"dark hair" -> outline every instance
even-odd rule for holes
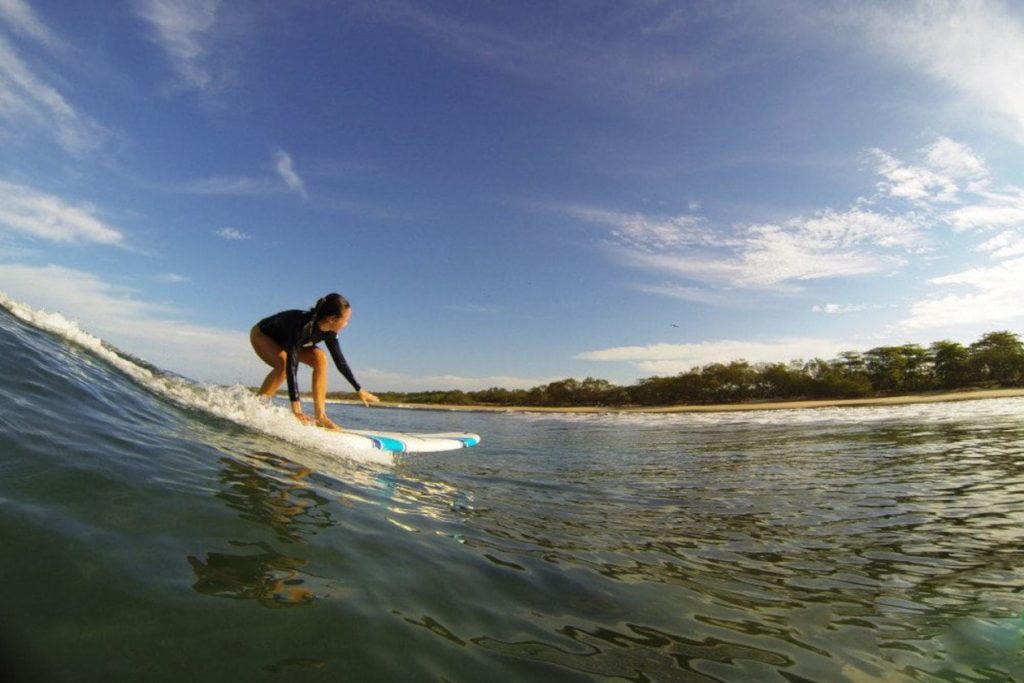
[[[314,319],[318,321],[330,317],[339,317],[351,306],[347,299],[339,293],[331,293],[319,299],[312,310],[314,314]]]

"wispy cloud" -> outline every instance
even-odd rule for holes
[[[969,2],[955,2],[947,0],[920,0],[912,3],[883,3],[870,7],[860,4],[848,11],[854,22],[866,28],[868,43],[895,57],[901,65],[909,65],[958,91],[966,102],[975,104],[979,116],[996,116],[999,124],[1024,143],[1024,88],[1020,87],[1024,64],[1024,24],[1019,13],[1011,12],[1011,5],[1004,2],[981,0]]]
[[[855,209],[845,212],[827,210],[810,217],[798,217],[784,223],[720,227],[696,216],[652,217],[595,211],[574,211],[575,215],[609,225],[611,229],[607,245],[619,261],[629,266],[668,273],[707,286],[752,289],[795,290],[807,281],[824,278],[865,275],[897,269],[904,263],[902,253],[924,247],[927,241],[921,226],[913,217],[887,215],[863,209]],[[659,293],[669,293],[662,287]]]
[[[921,151],[925,159],[924,165],[909,164],[880,149],[873,149],[868,152],[877,160],[877,171],[883,179],[878,185],[879,192],[888,197],[927,204],[932,203],[950,204],[958,201],[963,190],[983,192],[988,183],[989,173],[986,163],[967,146],[946,137],[940,137],[931,145]]]
[[[294,163],[292,157],[286,152],[282,150],[277,150],[274,155],[274,164],[275,170],[279,176],[285,183],[287,187],[304,198],[308,197],[304,181],[294,169]]]
[[[634,288],[641,292],[704,305],[729,308],[742,308],[750,305],[749,297],[745,297],[738,291],[728,287],[718,288],[711,286],[690,286],[671,283],[652,284],[648,283],[638,285]]]
[[[572,205],[562,207],[566,213],[589,222],[607,226],[610,230],[610,237],[621,246],[651,251],[692,247],[719,247],[739,244],[737,240],[731,239],[717,231],[706,218],[692,213],[674,216],[651,216],[640,213],[622,213],[590,207]]]
[[[216,177],[201,178],[169,186],[171,191],[204,196],[255,196],[269,194],[279,191],[279,184],[269,178],[256,178],[240,176],[214,176]]]
[[[970,203],[950,211],[945,216],[946,220],[957,230],[963,231],[981,229],[983,230],[1024,225],[1024,190],[1017,188],[1008,188],[1001,191],[983,191]]]
[[[274,174],[262,177],[242,175],[220,175],[167,184],[157,187],[164,190],[186,194],[205,196],[264,196],[286,192],[294,192],[304,198],[308,197],[305,181],[296,171],[292,157],[282,150],[276,150],[272,156],[271,164]]]
[[[851,350],[847,344],[842,344],[833,340],[813,338],[787,338],[761,342],[751,341],[722,340],[685,344],[668,344],[664,343],[641,346],[616,347],[585,352],[574,357],[579,360],[625,363],[629,363],[642,372],[659,375],[671,375],[709,364],[743,359],[751,363],[766,362],[787,362],[798,359],[831,358],[844,351]]]
[[[812,311],[816,313],[823,313],[831,315],[854,313],[878,309],[882,307],[876,304],[843,304],[829,303],[822,305],[816,305],[812,307]]]
[[[90,118],[76,110],[56,88],[38,76],[29,65],[24,62],[11,44],[0,34],[0,123],[5,127],[0,130],[0,136],[18,139],[22,138],[26,131],[33,131],[51,138],[66,150],[78,154],[93,150],[100,147],[106,135],[105,130]]]
[[[29,187],[8,182],[0,181],[0,226],[14,232],[57,243],[91,243],[120,246],[124,243],[124,234],[97,217],[95,208],[88,205],[73,205],[58,197],[44,193]]]
[[[217,236],[228,241],[241,241],[250,239],[251,235],[232,227],[224,227],[216,231]]]
[[[491,70],[536,83],[554,84],[590,96],[599,92],[603,103],[634,100],[713,79],[732,70],[754,50],[750,38],[765,16],[757,13],[755,4],[747,11],[739,11],[730,3],[700,3],[698,7],[658,3],[608,5],[600,12],[568,13],[553,5],[538,6],[530,26],[506,18],[500,8],[490,13],[460,11],[457,6],[428,5],[407,0],[374,0],[357,4],[377,18],[423,36],[456,57]]]
[[[156,276],[155,281],[166,284],[182,284],[190,281],[190,278],[177,273],[169,272]]]
[[[977,251],[990,254],[992,259],[1005,259],[1024,255],[1024,232],[1020,229],[1004,231],[976,247]],[[1024,226],[1024,218],[1019,222]]]
[[[0,0],[0,19],[18,33],[27,36],[48,47],[53,48],[60,46],[60,42],[48,27],[38,17],[30,5],[23,0]]]
[[[149,24],[153,39],[166,54],[177,77],[179,87],[214,95],[223,89],[231,80],[229,72],[212,60],[220,0],[138,0],[135,4],[137,15]]]

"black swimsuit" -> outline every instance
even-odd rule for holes
[[[296,384],[296,373],[300,348],[313,347],[321,341],[325,342],[338,370],[358,392],[361,389],[341,351],[338,341],[337,333],[322,331],[317,325],[312,311],[287,310],[265,318],[258,323],[259,330],[278,344],[287,352],[286,373],[289,397],[292,402],[298,401],[299,397]]]

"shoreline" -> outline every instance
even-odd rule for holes
[[[517,406],[425,404],[394,402],[381,402],[378,407],[417,410],[429,410],[445,412],[507,412],[584,414],[607,413],[704,413],[770,410],[796,410],[839,407],[858,407],[887,406],[1017,397],[1024,396],[1024,388],[1008,388],[1002,389],[966,390],[881,397],[846,399],[826,399],[791,401],[768,401],[725,404],[654,406],[645,407],[637,406],[605,407],[598,406],[574,407]],[[328,399],[333,402],[351,405],[362,405],[361,401],[354,399]]]

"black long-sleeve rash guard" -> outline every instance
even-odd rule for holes
[[[299,360],[299,352],[301,348],[312,347],[320,342],[324,341],[339,372],[344,376],[357,392],[361,389],[340,349],[337,333],[323,331],[316,325],[313,311],[287,310],[265,318],[258,323],[259,330],[277,343],[286,351],[286,373],[289,398],[293,403],[299,400],[296,382],[296,373]]]

